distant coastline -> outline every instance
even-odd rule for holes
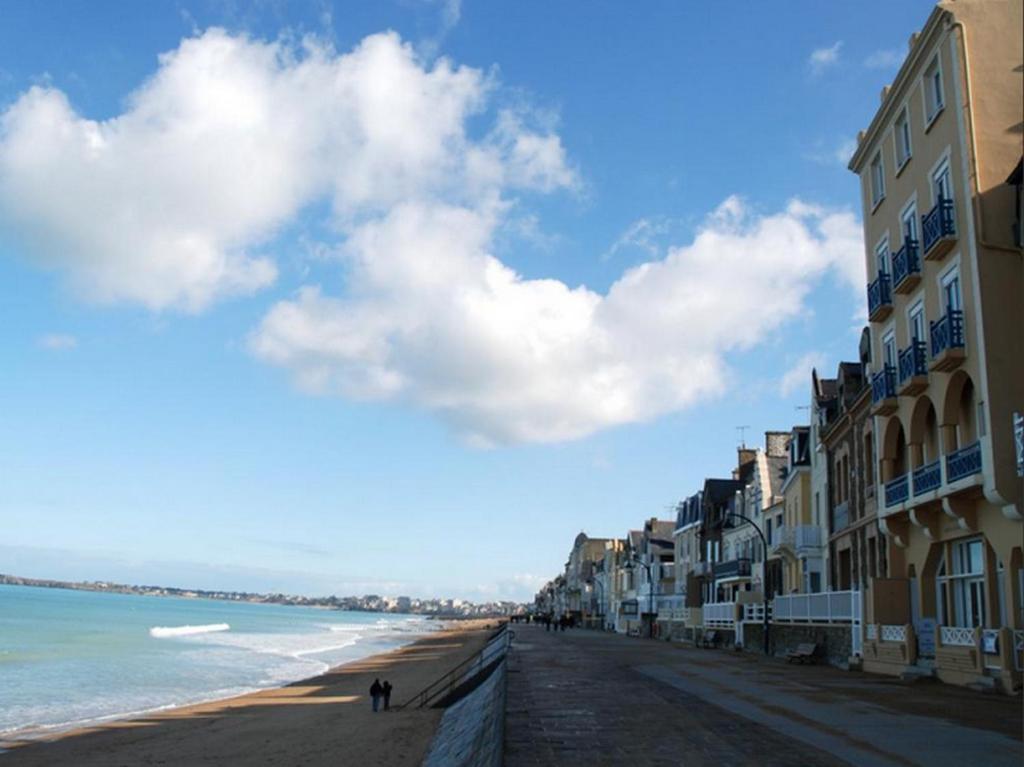
[[[456,618],[478,618],[507,616],[523,611],[524,605],[508,601],[477,603],[455,599],[420,599],[405,597],[390,597],[377,595],[312,597],[282,594],[268,594],[222,590],[210,590],[160,586],[123,584],[105,581],[65,581],[24,577],[0,573],[0,585],[23,586],[145,596],[184,598],[308,607],[334,610],[410,614],[449,619]]]

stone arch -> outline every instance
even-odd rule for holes
[[[911,417],[909,441],[911,452],[911,461],[913,469],[938,459],[942,451],[937,412],[930,398],[926,395],[921,395],[915,402]]]
[[[880,464],[882,481],[887,482],[907,472],[907,443],[902,423],[898,415],[888,419],[883,428],[882,453]]]
[[[969,374],[962,370],[958,370],[949,378],[942,407],[941,422],[945,452],[951,452],[970,444],[978,439],[977,408],[977,393],[973,382]]]

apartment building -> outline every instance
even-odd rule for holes
[[[798,426],[793,428],[789,440],[786,472],[782,487],[783,503],[783,524],[776,532],[773,549],[782,555],[782,588],[785,593],[812,593],[823,591],[824,577],[823,538],[825,532],[820,519],[816,516],[811,497],[810,427]]]
[[[1016,470],[1012,415],[1024,411],[1024,265],[1014,222],[1019,220],[1019,198],[1008,181],[1021,159],[1022,79],[1022,3],[1018,0],[953,0],[938,4],[920,33],[911,37],[908,54],[893,83],[882,91],[880,108],[862,133],[849,168],[860,176],[869,285],[871,418],[876,466],[874,478],[879,528],[887,536],[890,575],[905,580],[908,592],[906,621],[916,639],[917,662],[947,681],[969,683],[987,677],[1008,682],[1014,673],[1007,648],[1021,641],[1009,632],[1024,628],[1024,576],[1022,572],[1022,481]]]

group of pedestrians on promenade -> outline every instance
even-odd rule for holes
[[[378,677],[370,687],[369,693],[371,698],[373,711],[378,713],[380,705],[383,700],[383,709],[387,712],[390,708],[390,700],[393,688],[389,681],[385,680],[382,685]]]
[[[550,631],[553,625],[555,632],[560,630],[564,632],[568,628],[575,628],[575,618],[571,616],[561,615],[557,619],[549,614],[545,614],[540,620],[544,623],[546,631]]]

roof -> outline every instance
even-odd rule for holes
[[[652,539],[666,539],[671,542],[672,534],[675,528],[675,522],[671,520],[654,520],[653,525],[649,524],[645,526],[645,533],[649,527],[650,529],[649,537]]]
[[[718,505],[731,500],[735,492],[743,490],[745,482],[733,479],[723,479],[709,478],[705,480],[704,489],[704,499],[713,505]]]

